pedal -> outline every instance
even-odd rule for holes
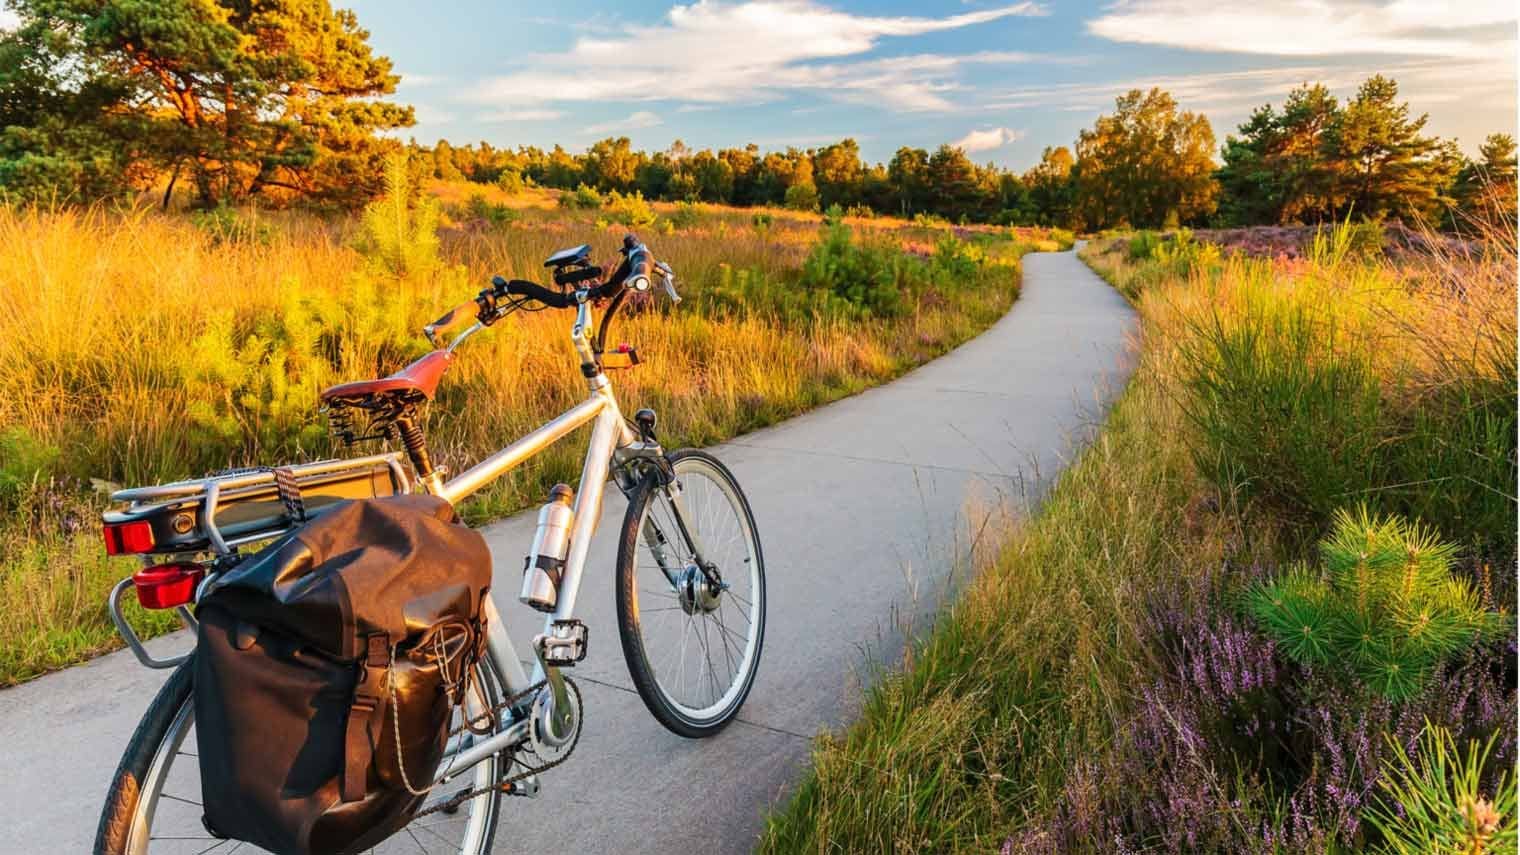
[[[552,623],[550,633],[540,635],[535,638],[535,643],[545,667],[572,667],[586,657],[588,646],[588,627],[578,619],[556,620]]]

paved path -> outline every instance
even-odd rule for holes
[[[859,674],[866,657],[891,658],[901,649],[900,620],[928,613],[990,508],[1021,508],[1061,466],[1129,370],[1124,340],[1134,321],[1129,306],[1070,253],[1026,256],[1024,294],[1007,316],[977,340],[889,384],[723,445],[715,450],[735,471],[751,500],[768,561],[768,628],[757,682],[738,723],[710,741],[682,741],[656,723],[633,692],[616,639],[611,572],[624,501],[611,490],[579,600],[591,633],[591,655],[575,672],[587,697],[587,731],[574,759],[546,776],[539,800],[508,799],[497,852],[741,852],[749,849],[768,809],[800,773],[814,732],[846,722],[858,706]],[[163,673],[145,670],[123,651],[0,693],[0,853],[85,853],[93,838],[107,780]],[[521,514],[487,529],[498,567],[497,591],[515,592],[533,521]],[[540,621],[508,595],[498,601],[522,651]],[[185,646],[183,636],[153,642],[161,650]]]

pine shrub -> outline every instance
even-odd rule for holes
[[[1331,533],[1318,545],[1322,568],[1297,567],[1280,577],[1254,586],[1246,595],[1247,609],[1288,656],[1303,665],[1348,669],[1359,681],[1395,701],[1414,696],[1438,667],[1484,638],[1500,632],[1499,616],[1485,612],[1471,583],[1451,572],[1458,548],[1441,540],[1431,528],[1393,516],[1376,516],[1364,506],[1353,511],[1341,510],[1335,516]]]

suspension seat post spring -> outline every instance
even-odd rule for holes
[[[419,479],[425,480],[433,476],[433,467],[423,431],[409,415],[402,415],[395,420],[395,425]]]

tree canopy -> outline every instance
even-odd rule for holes
[[[54,194],[92,198],[141,187],[151,178],[168,174],[171,189],[182,174],[190,181],[200,205],[240,199],[274,189],[322,201],[352,203],[367,197],[378,187],[381,157],[394,144],[376,133],[413,124],[412,109],[381,100],[398,83],[388,59],[373,54],[353,12],[333,10],[326,0],[9,0],[20,26],[0,38],[0,186],[25,195]]]
[[[1388,217],[1439,223],[1452,206],[1471,206],[1477,185],[1491,172],[1501,184],[1505,174],[1502,138],[1492,156],[1485,142],[1484,159],[1495,164],[1487,170],[1464,160],[1453,142],[1423,135],[1427,116],[1412,117],[1409,106],[1399,101],[1396,82],[1378,75],[1363,82],[1352,100],[1341,106],[1323,85],[1304,84],[1290,93],[1279,111],[1269,104],[1258,109],[1223,146],[1223,164],[1217,173],[1222,195],[1221,214],[1231,224],[1315,222],[1354,216],[1373,218]]]
[[[1217,186],[1212,179],[1214,136],[1206,117],[1179,109],[1173,97],[1155,87],[1146,93],[1133,89],[1116,100],[1116,113],[1100,117],[1093,128],[1081,131],[1077,141],[1077,163],[1076,204],[1088,224],[1098,229],[1122,225],[1149,227],[1198,221],[1214,211]]]

